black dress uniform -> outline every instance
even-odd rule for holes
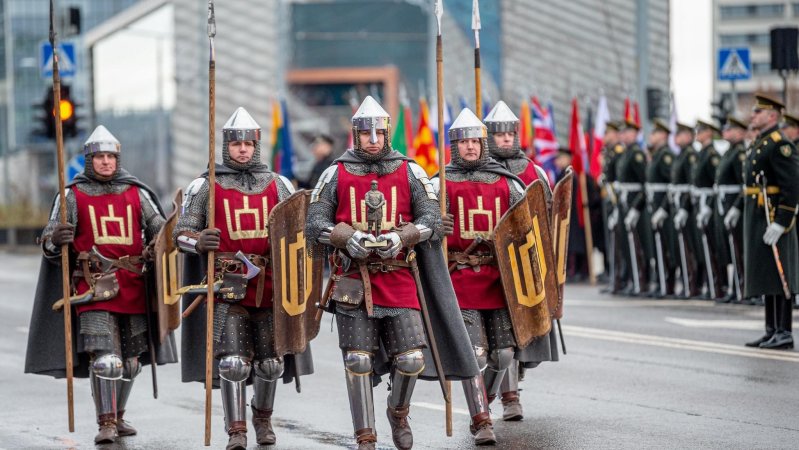
[[[602,188],[604,223],[609,224],[611,215],[615,214],[617,222],[619,214],[618,194],[614,189],[613,184],[616,180],[616,165],[624,150],[624,145],[616,144],[606,144],[603,149],[601,157],[603,162],[601,184]],[[613,279],[609,280],[611,284],[611,292],[616,293],[622,290],[629,278],[626,255],[629,255],[623,228],[617,223],[616,228],[610,229],[607,225],[605,228],[607,232],[606,239],[609,257],[612,253],[612,258],[607,257],[607,269],[613,275]],[[616,122],[609,122],[606,126],[618,131],[621,126]],[[612,271],[609,266],[613,265]]]
[[[668,215],[660,224],[660,229],[654,229],[655,224],[653,222],[653,239],[655,250],[656,277],[658,288],[656,295],[673,295],[677,263],[675,256],[676,246],[673,246],[674,238],[674,231],[671,208],[669,202],[668,190],[671,182],[672,170],[674,156],[668,145],[663,145],[653,151],[651,160],[646,170],[646,188],[647,208],[650,214],[654,216],[660,209]],[[654,124],[656,129],[670,134],[669,126],[657,119]],[[659,279],[661,268],[664,274],[664,292],[660,292]]]
[[[799,291],[799,242],[793,230],[799,197],[799,155],[793,143],[786,139],[776,125],[762,132],[748,150],[744,170],[745,193],[744,202],[744,240],[745,292],[747,296],[765,295],[766,301],[765,316],[766,334],[762,338],[746,344],[763,348],[793,348],[792,330],[792,296]],[[775,244],[788,287],[789,295],[786,299],[772,248],[764,243],[764,234],[772,221],[786,229]],[[756,96],[757,101],[756,108],[782,110],[782,104],[766,97]],[[766,184],[766,199],[762,193],[762,187],[758,182]]]
[[[688,286],[683,285],[683,296],[688,298],[700,295],[700,289],[697,268],[698,263],[697,258],[701,253],[701,249],[696,246],[695,235],[696,226],[690,192],[693,169],[697,159],[697,153],[691,143],[682,148],[672,165],[671,184],[670,192],[672,205],[676,215],[681,209],[687,212],[687,219],[683,228],[678,231],[675,227],[676,252],[677,258],[683,258],[680,252],[684,253],[686,270],[687,274],[681,274],[681,280],[688,279]],[[693,129],[686,125],[678,124],[678,128],[682,127],[689,130]],[[682,271],[682,261],[678,259]],[[682,238],[682,245],[679,243]]]

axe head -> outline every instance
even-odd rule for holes
[[[96,261],[102,272],[107,272],[113,268],[113,261],[110,259],[102,255],[99,251],[96,246],[92,246],[91,255],[95,257],[97,261]]]
[[[238,251],[235,256],[235,258],[242,262],[247,269],[245,276],[246,279],[249,280],[255,277],[260,273],[261,269],[253,264],[251,262],[247,257],[242,251]]]

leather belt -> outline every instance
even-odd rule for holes
[[[271,265],[271,260],[269,256],[254,254],[244,254],[253,265],[257,266],[260,270],[257,276],[256,295],[256,307],[260,307],[263,295],[266,273],[265,268]],[[215,267],[225,272],[232,273],[237,273],[242,270],[243,263],[236,258],[236,253],[228,252],[215,252]]]

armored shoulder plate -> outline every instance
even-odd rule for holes
[[[325,170],[322,174],[317,184],[313,190],[311,196],[310,202],[313,203],[317,201],[321,192],[327,184],[331,182],[332,178],[337,174],[338,166],[336,165],[332,165]]]
[[[429,178],[424,170],[421,166],[414,162],[409,162],[408,165],[414,177],[421,182],[429,199],[434,200],[438,200],[436,195],[436,191],[434,191],[432,184]]]
[[[207,183],[207,178],[201,177],[197,178],[190,183],[186,190],[185,197],[183,201],[182,207],[185,209],[191,202],[192,198],[200,192],[203,186]]]

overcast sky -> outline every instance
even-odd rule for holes
[[[711,14],[712,0],[671,0],[670,16],[670,30],[672,67],[671,72],[678,120],[692,125],[697,118],[710,119],[712,90],[712,80],[714,75],[712,49],[712,18]]]

